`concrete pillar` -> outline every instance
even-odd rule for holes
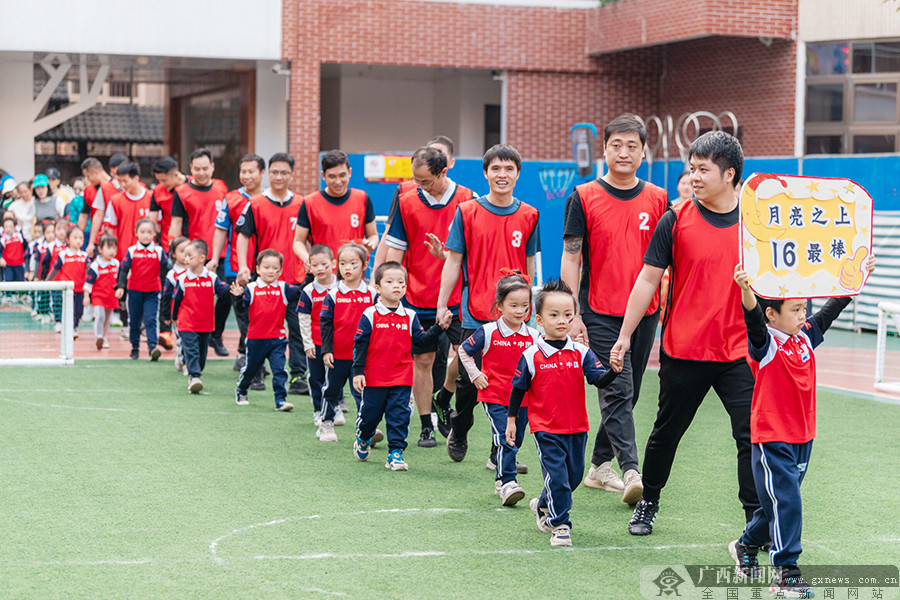
[[[0,101],[0,140],[0,167],[13,176],[17,182],[29,179],[34,173],[34,138],[32,134],[34,119],[31,112],[33,103],[33,57],[31,53],[17,52],[2,52],[0,56]]]
[[[288,151],[287,135],[288,131],[287,111],[288,75],[281,73],[274,73],[272,67],[277,61],[257,61],[256,84],[255,133],[254,147],[256,153],[267,161],[274,153]]]

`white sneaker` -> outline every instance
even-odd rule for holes
[[[334,431],[334,423],[331,421],[323,421],[318,430],[318,437],[320,442],[337,442],[338,439]]]
[[[190,377],[188,384],[188,390],[193,394],[198,394],[203,388],[203,384],[200,378],[196,377]]]
[[[508,507],[515,506],[516,503],[524,498],[525,494],[524,490],[520,487],[516,481],[510,481],[502,486],[500,490],[500,496],[502,505]]]
[[[612,469],[610,460],[597,466],[591,465],[589,472],[583,482],[585,486],[593,488],[616,492],[624,492],[625,486],[621,478]]]
[[[103,349],[107,349],[110,348],[110,345],[107,339],[105,337],[103,340],[102,347]]]
[[[110,326],[113,327],[122,327],[122,322],[120,316],[116,313],[114,311],[110,319]]]
[[[548,510],[539,507],[539,498],[536,497],[531,500],[529,504],[530,511],[535,515],[538,529],[543,532],[551,534],[552,530],[546,523]]]
[[[642,479],[640,475],[636,470],[630,469],[624,473],[624,488],[622,501],[628,505],[633,506],[641,499],[643,491]]]
[[[57,322],[53,325],[54,332],[59,333],[60,333],[62,328],[61,323]]]
[[[502,480],[498,479],[495,480],[494,489],[494,495],[499,496],[501,496],[501,490],[503,485]]]
[[[93,315],[91,311],[87,311],[82,317],[82,322],[89,323],[93,322]]]
[[[314,412],[313,420],[313,424],[318,428],[321,424],[322,422],[322,418],[321,413],[317,412]]]
[[[184,367],[184,364],[177,354],[174,360],[174,366],[175,370],[180,371],[182,371]]]
[[[569,527],[565,525],[561,525],[553,529],[550,544],[553,546],[572,546],[572,542]]]
[[[343,412],[336,410],[333,422],[335,426],[342,426],[346,424],[346,419]]]

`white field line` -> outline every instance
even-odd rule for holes
[[[187,412],[175,410],[166,411],[162,410],[139,409],[133,408],[97,407],[54,404],[47,404],[17,400],[0,397],[0,401],[9,403],[42,408],[49,408],[81,410],[104,412],[119,412],[132,413],[186,415],[184,414],[199,415],[239,415],[244,416],[254,414],[264,414],[253,412]]]

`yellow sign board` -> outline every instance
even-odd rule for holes
[[[742,265],[750,276],[750,286],[757,295],[769,298],[804,298],[858,295],[867,277],[862,265],[871,253],[873,201],[865,189],[852,180],[788,175],[752,174],[746,181],[740,193],[740,221]]]
[[[395,155],[373,154],[364,156],[364,177],[367,182],[394,183],[412,179],[413,176],[411,164],[411,156],[405,155]]]

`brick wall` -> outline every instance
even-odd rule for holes
[[[794,42],[777,41],[768,49],[755,39],[712,38],[590,56],[597,49],[598,34],[607,38],[621,28],[622,48],[632,44],[635,6],[658,19],[662,34],[672,36],[688,27],[680,18],[704,19],[687,0],[624,0],[593,10],[518,7],[395,0],[283,0],[283,57],[291,62],[288,148],[298,163],[293,188],[302,193],[318,186],[320,71],[322,62],[494,69],[507,70],[507,139],[528,159],[564,159],[570,156],[569,128],[574,122],[589,121],[601,126],[621,112],[678,115],[689,109],[732,110],[738,114],[748,154],[791,154],[793,148]],[[796,0],[776,0],[766,3],[701,1],[719,28],[748,35],[790,35],[792,29],[785,30],[785,11],[796,10]],[[752,21],[765,25],[765,29],[746,24]],[[739,16],[733,6],[743,7]]]
[[[664,48],[666,68],[662,81],[658,115],[672,115],[676,121],[683,112],[702,110],[718,113],[729,110],[736,114],[741,132],[745,155],[762,156],[793,155],[794,133],[796,43],[776,39],[769,48],[756,39],[732,38],[709,38],[700,40],[671,44]]]
[[[796,39],[798,0],[690,0],[618,0],[598,8],[593,16],[593,25],[588,36],[589,53],[602,53],[711,36],[769,37],[783,39]]]
[[[512,75],[511,95],[532,98],[531,107],[521,106],[514,109],[515,115],[539,115],[528,124],[519,122],[519,116],[508,116],[510,143],[532,147],[544,157],[567,157],[566,132],[558,140],[536,143],[536,138],[545,137],[540,121],[548,115],[534,112],[540,107],[550,107],[561,94],[549,83],[564,81],[564,72],[576,75],[566,85],[565,111],[549,118],[568,130],[567,115],[587,113],[597,83],[585,74],[596,72],[597,64],[584,50],[587,22],[585,10],[379,0],[283,0],[283,57],[292,61],[289,121],[289,146],[299,165],[293,184],[297,191],[313,189],[318,183],[315,162],[319,147],[319,92],[321,63],[352,63],[512,70],[521,73],[549,71],[551,75],[524,76]]]

